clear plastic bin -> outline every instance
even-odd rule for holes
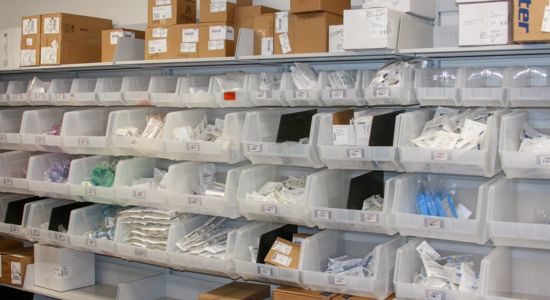
[[[400,116],[399,145],[399,153],[400,159],[407,172],[427,172],[491,177],[497,174],[501,171],[501,167],[498,152],[499,133],[501,117],[505,114],[504,110],[493,111],[491,116],[487,119],[487,129],[484,139],[481,143],[481,150],[444,149],[443,150],[422,148],[414,146],[410,141],[420,136],[426,122],[432,119],[435,111],[426,109],[405,113]]]
[[[171,185],[167,192],[169,193],[167,207],[173,210],[197,214],[225,217],[235,219],[241,217],[238,207],[237,192],[241,172],[250,166],[247,164],[235,165],[215,164],[216,170],[216,181],[225,184],[225,192],[223,197],[219,197],[210,195],[203,195],[201,190],[199,193],[200,184],[204,184],[203,174],[201,172],[201,168],[207,163],[193,162],[173,164],[168,170],[168,185]]]
[[[122,88],[123,77],[105,77],[103,78],[98,78],[95,89],[95,93],[100,104],[106,106],[116,106],[125,105],[125,102],[123,101]]]
[[[460,91],[460,80],[464,77],[460,75],[461,69],[450,69],[416,69],[415,82],[415,92],[418,100],[422,106],[462,106]]]
[[[20,132],[22,119],[23,115],[26,111],[29,111],[28,108],[11,108],[7,109],[0,109],[0,149],[17,150],[22,149]]]
[[[406,243],[406,239],[401,237],[395,238],[378,235],[331,230],[325,230],[303,241],[301,249],[304,253],[301,272],[301,281],[308,289],[368,297],[373,297],[380,300],[384,300],[393,293],[393,276],[397,249]],[[324,272],[327,267],[329,259],[346,255],[350,258],[365,258],[372,250],[374,253],[373,276],[365,278],[360,277],[333,275]]]
[[[62,149],[66,152],[76,154],[108,154],[111,152],[109,148],[109,140],[106,134],[107,126],[109,115],[112,110],[108,108],[96,108],[92,109],[80,110],[66,112],[63,116],[63,125],[61,131]]]
[[[518,110],[503,116],[501,126],[499,150],[500,154],[500,160],[505,173],[508,178],[527,178],[550,179],[550,149],[545,153],[519,152],[520,146],[522,142],[520,138],[525,121],[538,131],[546,134],[550,134],[550,116],[548,110]]]
[[[60,162],[66,160],[72,160],[77,157],[68,154],[58,153],[50,153],[30,156],[27,177],[29,191],[41,196],[76,200],[76,198],[69,195],[69,186],[68,182],[62,183],[50,182],[47,177],[46,172],[53,162],[59,161]]]
[[[343,199],[346,199],[348,194],[348,187],[345,183],[346,177],[344,171],[328,170],[317,171],[313,169],[283,166],[278,166],[260,165],[241,171],[237,196],[239,203],[239,209],[241,214],[250,220],[255,220],[295,224],[309,226],[315,225],[311,219],[311,212],[313,207],[335,205]],[[287,179],[290,176],[307,176],[305,189],[299,204],[287,204],[248,200],[246,195],[255,191],[259,191],[266,182],[275,182]]]
[[[8,206],[11,202],[28,198],[32,197],[34,196],[15,194],[0,194],[0,234],[5,235],[19,239],[25,240],[26,236],[23,228],[24,223],[20,224],[9,224],[4,222],[6,217]]]
[[[517,248],[498,247],[489,254],[482,262],[482,276],[480,276],[485,295],[484,300],[541,300],[550,298],[550,292],[548,288],[548,283],[550,280],[550,274],[548,270],[550,267],[550,252],[543,250],[533,250]]]
[[[242,135],[246,112],[223,109],[211,110],[200,110],[186,110],[169,113],[166,117],[164,147],[167,156],[172,159],[177,160],[203,161],[228,163],[232,164],[242,162],[246,160],[241,145],[241,135]],[[194,128],[206,117],[210,125],[214,123],[216,119],[220,119],[224,120],[223,137],[228,141],[218,142],[211,142],[199,140],[190,142],[174,139],[173,130],[185,126],[190,126]]]
[[[7,92],[7,88],[9,83],[9,81],[0,81],[0,105],[3,106],[8,106],[9,104]]]
[[[46,133],[52,130],[57,125],[62,126],[62,122],[64,118],[64,114],[70,110],[69,108],[48,108],[46,109],[41,109],[26,111],[23,113],[20,130],[21,142],[23,148],[30,150],[48,151],[55,152],[63,152],[61,135],[48,135]]]
[[[218,107],[215,97],[210,91],[210,87],[211,77],[207,75],[196,75],[192,76],[180,77],[179,81],[180,83],[180,95],[182,103],[185,107],[194,108],[213,108]]]
[[[0,153],[0,189],[2,192],[19,193],[29,193],[28,189],[27,174],[29,159],[33,154],[32,152],[20,151],[11,151]]]
[[[54,208],[66,205],[73,202],[66,200],[49,198],[44,200],[33,202],[25,205],[23,220],[23,230],[27,239],[28,239],[34,242],[39,242],[67,247],[70,244],[66,234],[48,230],[48,226],[50,221],[51,213]]]
[[[456,185],[456,190],[453,197],[455,205],[462,204],[473,213],[468,220],[449,217],[425,216],[417,213],[417,197],[419,190],[419,181],[427,175],[423,174],[406,174],[396,178],[392,212],[392,218],[396,229],[403,236],[414,236],[428,238],[433,238],[480,244],[484,244],[488,241],[487,214],[487,198],[489,185],[496,179],[489,180],[479,177],[448,175],[438,175],[434,177],[436,181],[445,186]]]
[[[384,173],[385,186],[384,193],[384,206],[382,212],[356,210],[348,209],[346,205],[348,199],[344,198],[330,205],[318,206],[314,206],[311,210],[313,223],[321,229],[331,229],[352,231],[367,232],[390,235],[397,233],[393,225],[391,212],[392,208],[393,196],[395,185],[395,177],[397,173],[389,173]],[[363,175],[358,172],[348,172],[342,175],[345,176],[345,186],[348,190],[346,197],[349,197],[349,188],[351,179],[357,175]]]
[[[210,79],[210,93],[214,95],[218,107],[252,107],[254,105],[250,98],[249,87],[249,79],[245,74],[239,73],[232,73],[234,74],[229,74],[214,76]]]
[[[101,216],[102,210],[106,205],[95,204],[97,205],[88,206],[83,208],[72,210],[71,212],[68,230],[67,234],[69,238],[70,248],[82,251],[93,252],[99,254],[111,256],[115,256],[116,252],[115,244],[114,240],[102,239],[97,239],[89,237],[89,233],[95,230],[99,227],[104,220]]]
[[[121,88],[123,100],[126,105],[150,105],[151,103],[149,100],[149,86],[151,79],[149,76],[125,76],[123,79]]]
[[[368,105],[372,106],[389,105],[401,105],[406,106],[419,104],[414,91],[415,70],[412,68],[408,68],[401,74],[402,76],[401,80],[396,85],[389,87],[370,87],[370,84],[376,73],[371,71],[364,71],[362,89],[363,87],[363,93]]]
[[[397,250],[394,279],[395,296],[400,299],[429,299],[462,300],[480,300],[485,299],[482,294],[485,287],[483,279],[480,280],[477,292],[464,292],[446,289],[434,288],[426,286],[414,284],[414,278],[423,264],[419,254],[416,249],[423,240],[421,239],[413,239],[404,246]],[[493,248],[470,244],[447,241],[426,240],[442,257],[454,255],[472,254],[475,265],[475,272],[479,273],[481,279],[487,276],[487,271],[482,265],[482,260],[490,253]]]
[[[363,96],[363,91],[361,87],[363,81],[362,79],[364,75],[370,71],[365,71],[357,70],[355,77],[355,84],[354,88],[342,89],[335,89],[331,87],[329,79],[329,72],[321,72],[319,75],[322,83],[322,87],[321,98],[324,105],[329,106],[366,106],[367,104],[365,99]]]
[[[98,78],[75,78],[72,82],[71,88],[68,94],[65,95],[69,102],[77,106],[94,106],[99,104],[96,92],[96,86],[98,82]]]
[[[9,104],[12,106],[16,106],[29,105],[30,103],[27,94],[27,90],[29,85],[29,81],[22,80],[20,81],[9,81],[6,93],[8,98]]]
[[[286,101],[286,96],[285,92],[282,87],[286,86],[285,81],[290,79],[288,76],[281,76],[281,80],[278,86],[270,90],[261,90],[260,86],[261,74],[259,73],[255,73],[251,74],[248,74],[250,97],[253,104],[258,107],[263,106],[288,106],[288,103]]]
[[[461,93],[463,105],[467,107],[508,107],[508,102],[506,96],[506,82],[505,73],[503,68],[466,68],[461,71],[462,80],[460,80],[461,84]]]
[[[511,107],[550,107],[550,82],[548,78],[550,74],[550,68],[546,67],[511,67],[506,69],[506,75],[508,91],[508,97]]]
[[[70,94],[72,83],[72,79],[52,79],[50,88],[48,91],[48,95],[50,104],[58,106],[62,106],[73,105],[73,103],[68,95]]]
[[[312,120],[308,144],[290,143],[278,143],[276,142],[282,114],[298,111],[293,110],[271,109],[261,111],[250,111],[246,114],[246,118],[244,124],[242,137],[245,156],[255,164],[291,165],[296,166],[319,168],[324,166],[318,155],[318,145],[320,121],[320,114],[315,115]]]
[[[149,89],[149,98],[152,105],[159,107],[184,107],[184,106],[179,95],[180,81],[177,77],[169,76],[154,76],[150,78]]]
[[[35,76],[34,79],[30,81],[27,91],[27,95],[28,101],[30,105],[38,105],[36,106],[45,105],[52,105],[51,98],[49,92],[51,89],[52,83],[52,79],[46,80],[41,80]]]
[[[333,122],[331,113],[322,113],[319,117],[319,143],[318,150],[321,161],[330,169],[344,169],[365,170],[404,171],[404,167],[400,163],[398,155],[398,146],[401,119],[399,115],[396,119],[393,146],[380,146],[372,147],[364,145],[346,146],[338,145],[334,145]],[[387,110],[376,109],[367,111],[377,111],[382,112]],[[391,110],[386,111],[391,113]]]
[[[318,78],[316,87],[310,90],[298,90],[296,86],[293,81],[291,73],[282,73],[282,88],[285,93],[285,99],[289,106],[297,107],[302,106],[323,106],[323,102],[321,101],[322,87],[322,79],[320,74]]]
[[[550,191],[550,187],[546,181],[532,180],[508,179],[502,178],[489,187],[488,198],[488,210],[487,219],[489,230],[489,235],[494,244],[498,246],[508,246],[515,247],[519,246],[529,248],[550,249],[550,227],[547,213],[550,209],[550,204],[548,201],[548,195]]]

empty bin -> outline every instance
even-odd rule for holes
[[[0,110],[0,149],[9,149],[16,150],[23,149],[21,142],[21,138],[20,134],[22,118],[24,113],[29,110],[26,108],[11,108]]]
[[[292,77],[291,73],[282,73],[282,87],[285,93],[285,98],[288,105],[293,107],[308,106],[322,106],[323,102],[321,100],[322,83],[320,75],[318,77],[316,83],[313,87],[309,89],[301,88],[297,87]]]
[[[24,149],[58,152],[62,152],[62,138],[61,140],[62,123],[64,114],[70,110],[69,108],[49,108],[47,109],[42,109],[26,111],[23,114],[21,122],[20,134],[21,138],[21,143]]]
[[[357,71],[344,71],[341,70],[337,71],[327,71],[319,73],[322,85],[321,99],[325,106],[364,106],[367,104],[361,87],[362,83],[362,78],[370,71],[355,70]]]
[[[179,78],[180,84],[180,95],[182,103],[185,107],[194,108],[211,108],[218,107],[214,94],[210,92],[210,87],[211,77],[207,75],[195,75],[193,76],[187,76]]]
[[[80,110],[66,112],[63,117],[61,132],[62,147],[65,152],[76,154],[108,154],[111,152],[108,143],[109,139],[106,135],[108,120],[111,109],[107,108],[96,108],[92,109]]]
[[[506,82],[505,73],[503,68],[466,68],[461,71],[461,93],[463,104],[464,106],[477,107],[508,107],[508,102],[506,98]]]
[[[66,200],[49,198],[47,199],[30,203],[25,206],[23,218],[23,225],[25,234],[28,239],[34,242],[41,242],[49,244],[56,244],[56,235],[48,229],[50,221],[51,213],[54,208],[73,203],[72,201]],[[68,246],[68,239],[64,239],[62,243],[63,245]],[[61,233],[59,240],[63,240]]]
[[[508,81],[506,85],[508,88],[508,97],[511,107],[550,107],[550,98],[547,96],[550,95],[550,82],[548,78],[550,74],[550,68],[546,67],[511,67],[506,69],[506,78]]]
[[[33,154],[32,152],[20,151],[11,151],[0,153],[0,189],[2,192],[19,193],[29,193],[28,189],[27,172],[30,158]]]
[[[69,102],[77,106],[91,106],[99,104],[97,97],[96,90],[96,86],[98,82],[98,78],[75,78],[72,82],[71,88],[68,94],[65,95]]]
[[[415,90],[418,100],[422,106],[462,106],[462,102],[460,92],[460,80],[464,78],[460,75],[461,69],[417,69],[415,79]]]
[[[24,211],[24,207],[26,203],[29,203],[42,200],[41,198],[28,195],[14,194],[0,194],[0,233],[14,238],[25,240],[26,236],[23,229],[24,225],[23,221]]]
[[[159,107],[184,107],[179,94],[180,81],[177,77],[169,76],[153,76],[150,80],[148,93],[152,105]]]
[[[372,106],[389,105],[414,105],[419,103],[414,92],[415,69],[413,64],[392,75],[397,77],[391,82],[392,77],[384,76],[384,81],[380,82],[376,82],[374,81],[383,70],[375,72],[364,71],[362,87],[364,96],[368,105]],[[387,82],[386,80],[391,80]]]
[[[103,78],[98,78],[97,83],[95,89],[95,93],[99,102],[101,105],[110,106],[125,105],[122,94],[122,85],[123,77],[105,77]]]
[[[77,157],[68,154],[56,153],[50,153],[46,154],[35,155],[30,157],[27,177],[28,185],[28,189],[32,192],[39,195],[67,199],[76,199],[73,197],[69,196],[69,189],[67,169],[67,164]]]
[[[282,87],[287,86],[286,81],[290,79],[287,75],[283,77],[281,73],[271,73],[265,72],[263,73],[258,73],[248,74],[250,97],[254,106],[289,106],[287,105],[285,92]]]
[[[210,83],[210,93],[214,95],[218,107],[252,107],[253,103],[250,99],[250,94],[248,91],[249,79],[244,73],[231,73],[212,77]]]
[[[30,104],[29,100],[27,96],[27,90],[29,85],[29,81],[9,81],[6,93],[9,103],[9,105],[13,106],[17,106],[26,105]]]
[[[51,85],[48,91],[48,96],[51,104],[56,106],[75,105],[68,96],[70,92],[72,84],[72,79],[54,79],[51,81]]]
[[[151,80],[149,76],[125,76],[122,81],[122,85],[121,88],[123,100],[125,105],[150,105],[149,96],[149,85]]]

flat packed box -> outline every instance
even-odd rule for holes
[[[232,24],[220,22],[222,23],[203,23],[199,24],[199,57],[230,57],[235,55],[235,33]]]
[[[550,20],[545,19],[545,8],[549,5],[549,1],[543,0],[514,0],[513,7],[514,5],[513,13],[514,11],[513,20],[513,41],[517,43],[529,43],[546,42],[550,41]]]
[[[422,1],[414,0],[363,0],[362,8],[380,8],[382,7],[391,9],[429,19],[435,19],[437,11],[437,0],[420,0]]]
[[[65,64],[101,62],[101,49],[102,45],[101,40],[103,30],[112,29],[112,20],[62,13],[56,13],[42,15],[41,52],[40,64],[45,65]]]
[[[0,30],[0,48],[2,51],[0,57],[0,70],[6,70],[17,69],[20,67],[21,53],[21,27],[15,28],[9,28]]]
[[[180,24],[192,23],[196,22],[197,10],[196,0],[148,0],[148,27],[161,26],[166,26]]]
[[[351,4],[350,0],[291,0],[291,6],[290,13],[300,13],[323,12],[327,12],[339,15],[343,15],[343,11],[351,8]]]
[[[55,246],[39,244],[35,244],[34,249],[35,255],[34,278],[35,285],[41,287],[61,292],[95,285],[95,254]]]
[[[254,23],[253,27],[254,31],[254,55],[274,55],[274,18],[275,14],[271,13],[272,14],[264,14],[254,17]]]
[[[235,20],[235,8],[241,6],[253,6],[252,0],[200,0],[200,23],[205,23],[224,22],[234,24]]]
[[[114,56],[117,48],[118,42],[119,37],[125,37],[144,40],[145,36],[145,32],[136,30],[128,29],[110,29],[102,31],[102,48],[101,52],[102,56],[102,62],[113,62]]]
[[[199,53],[198,49],[199,37],[199,24],[182,24],[180,25],[176,25],[164,27],[147,28],[146,32],[145,51],[145,59],[148,60],[169,59],[184,58],[197,58]]]
[[[459,5],[459,46],[465,46],[501,45],[509,44],[511,40],[510,19],[510,3],[507,1],[500,1],[498,2],[491,2],[467,4],[463,4]]]
[[[395,49],[399,45],[400,49],[421,48],[430,48],[433,44],[433,25],[424,20],[405,13],[386,8],[373,8],[371,9],[364,9],[348,10],[344,12],[344,49],[349,50],[374,49]]]
[[[262,284],[256,284],[240,282],[233,282],[208,292],[204,293],[199,296],[199,300],[262,300],[270,297],[270,286]]]
[[[264,14],[268,14],[272,16],[272,14],[278,10],[263,6],[241,6],[235,8],[234,17],[234,23],[235,33],[238,38],[240,28],[254,29],[255,17],[260,16]]]
[[[339,295],[332,293],[328,292],[324,292],[304,290],[299,288],[289,287],[279,287],[273,291],[273,300],[329,300],[333,299]]]
[[[344,26],[342,25],[333,25],[329,26],[329,53],[336,53],[345,52],[345,49],[343,48],[344,32]]]
[[[19,248],[17,249],[7,250],[2,256],[1,266],[2,272],[2,277],[0,283],[7,284],[19,287],[23,287],[27,268],[30,265],[34,262],[33,248]]]
[[[21,30],[21,41],[20,66],[34,66],[40,64],[40,46],[41,22],[41,18],[40,14],[35,16],[22,17]]]

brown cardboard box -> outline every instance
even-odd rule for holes
[[[228,23],[219,22],[217,23],[203,23],[199,24],[199,57],[229,57],[235,55],[235,33],[232,25]]]
[[[252,6],[252,0],[236,0],[236,3],[226,2],[216,2],[212,0],[201,0],[200,3],[200,23],[224,22],[233,24],[235,15],[235,8],[242,6]]]
[[[204,293],[199,296],[199,300],[262,300],[270,296],[270,286],[261,284],[255,284],[239,282],[234,282],[208,292]]]
[[[351,8],[351,4],[350,0],[291,0],[291,13],[298,13],[321,12],[328,12],[339,15],[343,15],[343,11]]]
[[[102,57],[102,62],[111,62],[113,61],[118,42],[118,37],[122,36],[127,37],[132,37],[136,39],[141,39],[143,40],[145,36],[145,32],[136,30],[120,28],[118,29],[111,29],[102,31],[102,47],[101,51]]]
[[[282,25],[278,25],[277,23],[285,19],[278,16],[289,12],[283,12],[274,14],[274,19],[275,17],[274,24],[275,30],[274,39],[274,54],[290,54],[295,53],[292,43],[292,38],[294,35],[294,24],[296,20],[296,15],[289,13],[286,26],[288,31],[286,32],[277,32],[277,27]],[[282,41],[285,41],[286,46],[283,45]],[[289,48],[285,52],[285,48]],[[283,24],[282,27],[286,27]]]
[[[40,61],[42,65],[64,64],[98,62],[101,61],[101,31],[108,29],[112,29],[112,21],[105,19],[62,13],[55,13],[42,15],[41,51],[41,57]]]
[[[267,255],[265,259],[266,264],[293,269],[298,269],[299,265],[301,248],[300,246],[291,242],[281,238],[277,238]]]
[[[2,255],[2,277],[0,283],[13,285],[15,286],[22,287],[24,283],[25,276],[28,265],[33,264],[34,260],[33,247],[29,248],[22,248],[15,250],[6,251],[6,255]]]
[[[166,26],[179,24],[196,23],[197,7],[196,0],[148,0],[148,27],[162,26]]]
[[[199,35],[198,24],[182,24],[172,26],[148,28],[146,30],[145,53],[145,59],[148,60],[168,59],[185,58],[194,58],[198,57],[198,47]],[[186,41],[183,41],[185,35]]]
[[[543,0],[533,0],[529,1],[521,0],[513,0],[513,16],[514,20],[513,25],[513,41],[516,43],[527,43],[546,42],[550,41],[550,32],[542,32],[545,7],[548,6],[549,1]]]
[[[1,239],[0,240],[0,266],[5,259],[4,257],[8,252],[24,248],[24,243],[21,241],[10,239],[3,238]],[[9,284],[10,282],[10,273],[8,268],[5,268],[1,267],[0,270],[0,283],[5,284]]]
[[[262,53],[262,39],[271,39],[271,47],[266,47],[271,49],[271,52],[273,52],[274,25],[274,14],[272,13],[270,14],[264,14],[254,17],[254,26],[253,24],[254,32],[254,55],[271,55],[274,53],[267,53],[269,49],[266,49],[266,53]],[[267,43],[270,41],[266,41],[263,43]]]
[[[346,295],[337,295],[337,296],[332,299],[335,300],[376,300],[376,298],[365,297]],[[396,296],[392,294],[385,299],[388,300],[396,298],[394,297]]]
[[[309,291],[297,288],[289,287],[279,287],[273,291],[273,300],[328,300],[333,299],[338,295],[328,292]]]
[[[21,41],[20,66],[32,66],[39,65],[40,61],[40,45],[41,23],[41,18],[40,14],[35,16],[28,16],[22,18],[21,31]]]
[[[242,6],[240,7],[236,7],[234,13],[234,23],[236,38],[238,35],[240,28],[245,28],[254,29],[255,17],[260,16],[264,14],[270,14],[278,11],[275,9],[263,6]]]

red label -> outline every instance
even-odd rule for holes
[[[236,101],[236,92],[224,92],[224,101]]]

